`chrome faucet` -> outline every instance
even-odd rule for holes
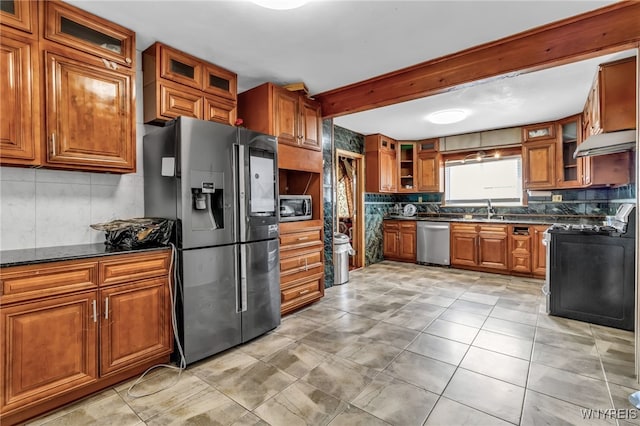
[[[494,208],[492,207],[491,200],[489,199],[487,199],[487,219],[491,219],[496,213]]]

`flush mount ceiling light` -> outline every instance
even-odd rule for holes
[[[310,0],[250,0],[254,3],[260,6],[271,9],[278,10],[285,10],[294,9],[302,6]]]
[[[435,124],[450,124],[459,122],[465,119],[469,114],[468,110],[458,109],[451,109],[445,110],[437,111],[428,115],[425,120]]]

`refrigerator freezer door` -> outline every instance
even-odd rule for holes
[[[245,342],[261,335],[279,325],[281,320],[280,311],[279,251],[279,243],[277,239],[241,244],[241,261],[247,267],[239,269],[246,271],[246,309],[242,314],[242,341]]]
[[[185,250],[181,251],[183,279],[183,321],[181,341],[184,349],[187,365],[234,346],[241,342],[241,316],[238,312],[239,302],[239,289],[237,285],[237,245],[224,246],[200,249]]]
[[[180,180],[180,195],[181,201],[178,214],[180,219],[182,248],[194,248],[234,243],[237,235],[234,213],[237,204],[236,177],[233,165],[234,146],[237,142],[237,128],[223,124],[181,117],[177,123],[180,149],[177,174]]]

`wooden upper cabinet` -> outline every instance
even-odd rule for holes
[[[143,52],[143,84],[144,106],[144,122],[148,124],[160,124],[180,116],[186,116],[234,125],[237,117],[237,75],[232,72],[164,44],[156,42]]]
[[[397,150],[398,142],[381,134],[374,134],[365,137],[365,157],[366,171],[365,182],[366,192],[396,192],[398,187],[398,167]]]
[[[398,192],[416,192],[418,186],[417,177],[417,148],[415,143],[411,141],[399,141],[397,146],[398,168]]]
[[[40,109],[39,98],[39,73],[37,73],[38,55],[37,43],[30,39],[4,32],[0,38],[0,105],[0,165],[38,165],[40,161],[40,128],[39,113]],[[23,2],[16,2],[22,5]]]
[[[123,27],[60,1],[43,1],[41,10],[44,17],[44,37],[49,40],[90,54],[135,70],[135,33]]]
[[[14,29],[27,34],[35,38],[37,37],[37,4],[35,1],[23,0],[2,0],[0,3],[0,25],[5,26],[2,30],[4,38],[7,28]]]
[[[192,56],[163,45],[159,45],[160,55],[160,77],[197,89],[201,89],[203,74],[203,66],[201,62]]]
[[[297,94],[288,91],[284,89],[276,89],[273,94],[274,102],[274,130],[273,134],[277,137],[279,143],[287,144],[297,146],[299,145],[298,130],[298,114],[297,110],[298,106],[298,98]]]
[[[302,96],[299,98],[300,120],[300,142],[303,147],[316,150],[321,150],[322,139],[321,138],[321,125],[322,127],[320,105],[316,102]]]
[[[288,147],[304,148],[314,151],[321,151],[322,133],[320,105],[315,101],[298,92],[290,91],[272,83],[265,83],[238,95],[239,116],[243,121],[246,127],[255,131],[276,136],[279,143]],[[302,156],[310,155],[289,148],[285,156],[297,151]]]
[[[522,148],[523,156],[523,177],[525,189],[531,189],[554,188],[556,185],[556,139],[548,139],[535,142],[527,143],[523,144]]]
[[[573,155],[578,145],[582,142],[581,132],[582,134],[581,116],[577,115],[563,120],[557,123],[558,135],[557,144],[557,186],[562,188],[579,187],[584,184],[583,158],[574,158]]]
[[[601,65],[598,77],[599,105],[599,109],[591,114],[595,115],[599,113],[600,120],[593,127],[603,132],[609,132],[636,128],[636,110],[637,106],[635,94],[636,78],[636,56]]]
[[[51,166],[72,169],[95,170],[125,172],[135,170],[135,123],[133,123],[133,78],[131,74],[114,71],[95,65],[90,65],[84,61],[47,52],[45,72],[47,108],[46,120],[47,144],[46,163]]]
[[[444,181],[443,176],[442,159],[441,154],[437,151],[438,147],[438,139],[427,139],[429,140],[417,141],[418,152],[417,157],[417,188],[418,192],[443,192],[443,187]]]
[[[206,92],[218,96],[232,100],[235,102],[237,101],[237,75],[234,73],[223,68],[208,63],[204,63],[203,72],[203,82],[202,89]]]

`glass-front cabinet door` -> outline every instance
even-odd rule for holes
[[[573,155],[578,145],[581,141],[581,130],[580,115],[561,120],[558,124],[558,142],[559,146],[558,153],[559,158],[558,165],[559,169],[557,173],[558,186],[565,187],[577,187],[583,185],[583,162],[581,158],[575,159]]]
[[[0,0],[0,24],[9,26],[13,28],[36,36],[37,28],[36,12],[37,8],[35,1],[17,0]]]
[[[126,67],[133,67],[135,58],[135,33],[130,30],[86,12],[69,6],[62,2],[48,1],[44,3],[45,38],[105,59]]]

